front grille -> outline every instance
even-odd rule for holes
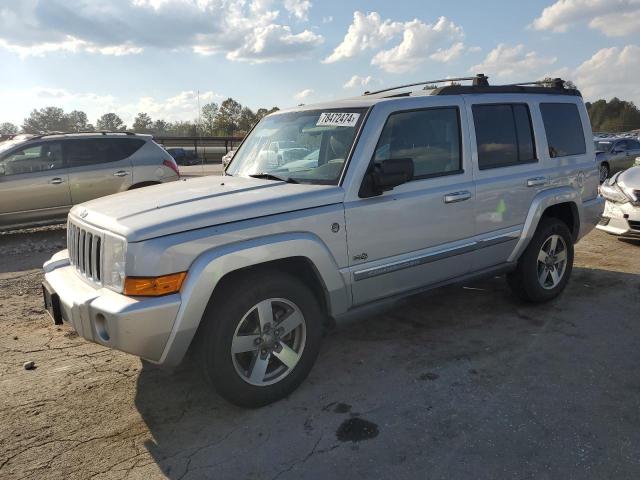
[[[82,276],[97,283],[101,283],[102,279],[102,267],[101,263],[103,242],[102,235],[75,224],[69,221],[67,231],[67,245],[71,263]]]
[[[631,229],[640,231],[640,221],[627,220]]]

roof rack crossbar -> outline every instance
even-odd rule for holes
[[[428,85],[447,82],[472,81],[476,84],[481,85],[488,85],[487,78],[489,78],[482,74],[479,74],[474,76],[468,77],[446,78],[445,79],[431,80],[419,82],[397,86],[383,89],[371,92],[368,91],[363,94],[366,96],[374,95],[391,91],[406,88],[422,85]]]

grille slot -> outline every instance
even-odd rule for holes
[[[103,245],[102,237],[100,233],[94,232],[69,221],[67,235],[67,246],[71,263],[81,275],[88,279],[100,284],[102,280],[101,274],[102,272],[101,264],[102,254],[101,250]]]
[[[627,220],[631,229],[640,231],[640,221]]]

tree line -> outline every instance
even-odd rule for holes
[[[609,132],[614,133],[640,129],[640,111],[633,102],[625,101],[615,97],[609,101],[601,100],[591,103],[587,102],[586,105],[594,132]]]
[[[162,119],[153,120],[147,113],[141,112],[137,114],[130,129],[116,113],[107,113],[98,118],[94,125],[90,123],[85,112],[77,110],[65,113],[63,109],[58,107],[49,107],[33,110],[20,127],[9,122],[0,123],[0,135],[10,135],[20,133],[34,134],[52,132],[133,131],[137,133],[152,134],[158,136],[243,136],[260,120],[265,116],[279,110],[277,106],[270,109],[260,108],[255,111],[242,105],[231,97],[219,104],[214,102],[206,104],[202,107],[199,118],[192,121],[181,121],[169,122]]]

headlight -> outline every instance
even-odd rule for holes
[[[634,166],[640,166],[640,157],[636,157],[634,164]]]
[[[103,282],[106,287],[118,292],[122,292],[124,286],[125,274],[126,249],[127,245],[125,240],[111,235],[106,235],[104,242],[103,259],[102,263],[104,272],[103,275]]]
[[[624,192],[615,184],[603,184],[600,188],[600,193],[604,198],[613,202],[623,204],[629,202],[630,200]]]

